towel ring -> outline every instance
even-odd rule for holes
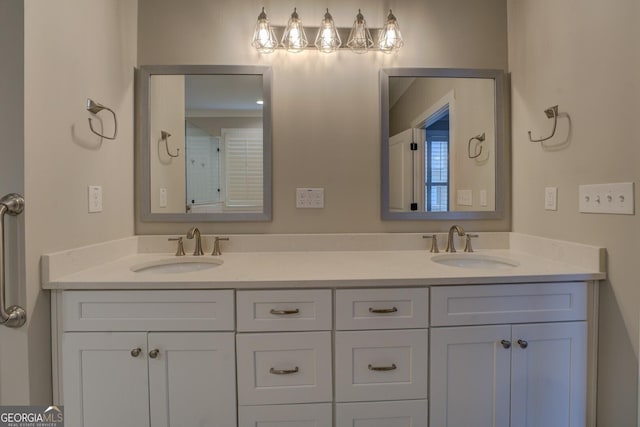
[[[163,130],[161,132],[161,137],[165,144],[166,149],[167,153],[170,157],[174,158],[179,156],[179,148],[177,148],[177,151],[175,155],[171,154],[169,150],[168,143],[168,138],[172,135],[168,132]]]
[[[117,117],[115,112],[111,109],[101,104],[96,102],[91,99],[87,99],[87,105],[86,109],[90,112],[95,115],[101,111],[106,110],[110,112],[113,116],[114,122],[114,133],[112,137],[107,136],[100,133],[95,130],[92,125],[92,119],[88,117],[89,126],[91,131],[95,134],[103,138],[110,140],[115,140],[117,135],[118,129]]]
[[[544,111],[548,119],[554,118],[553,128],[550,136],[543,138],[537,139],[533,139],[531,135],[531,131],[528,131],[529,139],[532,142],[543,142],[550,139],[555,135],[557,126],[558,112],[558,105],[549,108]]]
[[[479,157],[482,153],[482,148],[481,143],[486,140],[485,139],[485,133],[483,132],[484,133],[475,136],[469,139],[468,144],[468,155],[469,159],[474,159]],[[480,150],[474,155],[471,154],[471,144],[473,140],[475,140],[479,141],[475,146],[475,148],[480,147]]]

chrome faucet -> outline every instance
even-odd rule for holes
[[[204,253],[202,247],[201,233],[197,227],[192,227],[187,233],[186,238],[189,239],[193,239],[195,236],[195,247],[193,255],[196,256],[200,256],[204,255]]]
[[[461,226],[457,225],[452,225],[454,226],[451,226],[448,233],[448,237],[446,249],[446,252],[452,252],[452,253],[456,252],[453,236],[454,231],[456,231],[459,237],[460,236],[465,236],[465,232],[463,228]]]

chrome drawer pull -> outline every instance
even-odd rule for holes
[[[520,339],[517,342],[520,347],[520,348],[525,349],[528,347],[528,342],[524,340]]]
[[[297,366],[293,369],[280,369],[270,368],[269,372],[270,374],[279,375],[284,375],[293,374],[299,372],[299,368]]]
[[[370,313],[381,314],[394,313],[398,311],[399,310],[395,307],[389,308],[385,308],[377,309],[370,307],[369,310]]]
[[[138,357],[141,353],[141,348],[134,348],[136,349],[132,349],[130,353],[133,358]]]
[[[299,314],[300,310],[298,309],[286,310],[285,308],[284,310],[280,309],[271,309],[270,312],[270,314],[275,315],[288,315]]]
[[[396,370],[397,368],[398,367],[394,364],[393,364],[390,366],[374,366],[370,364],[369,363],[368,368],[371,371],[387,371]]]
[[[511,346],[511,342],[507,340],[501,340],[501,345],[502,345],[504,349],[509,349]]]

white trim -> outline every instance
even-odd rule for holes
[[[455,187],[455,174],[453,170],[453,165],[451,160],[456,158],[456,145],[450,142],[456,140],[455,129],[456,129],[455,122],[456,113],[455,112],[455,89],[452,89],[446,94],[433,104],[426,110],[420,114],[411,121],[411,126],[414,128],[424,128],[429,117],[448,105],[449,109],[449,142],[450,140],[449,149],[449,212],[453,211],[455,207],[455,200],[456,196]]]

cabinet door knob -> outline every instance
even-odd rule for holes
[[[378,308],[378,309],[370,307],[369,310],[370,313],[378,314],[393,313],[397,312],[399,310],[395,307],[387,308]]]
[[[141,353],[142,352],[141,348],[134,348],[136,349],[132,349],[130,353],[133,358],[138,357]]]
[[[501,346],[502,344],[503,348],[508,349],[511,347],[511,342],[507,340],[501,340]]]
[[[159,350],[158,349],[154,349],[149,352],[149,357],[153,359],[155,359],[157,358],[159,354]]]
[[[387,371],[396,370],[397,368],[398,367],[394,364],[393,364],[389,366],[374,366],[370,364],[369,363],[368,368],[369,370],[374,371]]]
[[[270,310],[270,314],[277,315],[288,315],[299,314],[300,310],[296,308],[297,309],[292,309],[288,310],[284,309],[272,309]]]
[[[520,347],[520,348],[524,349],[527,348],[528,344],[528,342],[524,340],[520,339],[517,342]]]
[[[270,374],[279,375],[284,375],[293,374],[299,372],[299,368],[296,366],[295,368],[291,369],[280,369],[270,368],[269,372]]]

